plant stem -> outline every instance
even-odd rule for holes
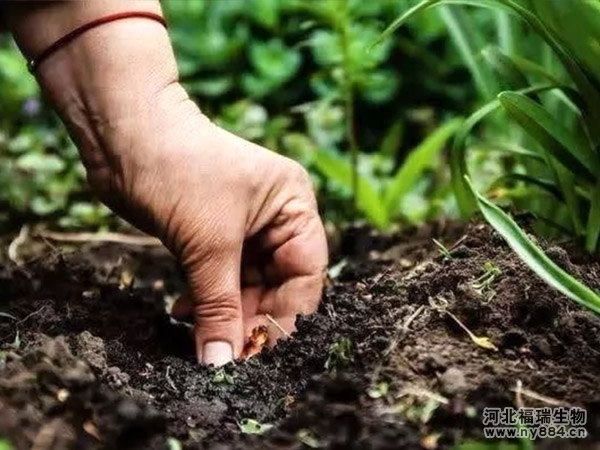
[[[355,127],[354,90],[354,77],[350,51],[350,33],[351,21],[349,5],[349,0],[340,0],[340,14],[338,18],[338,30],[340,38],[343,55],[343,76],[344,80],[343,91],[345,107],[346,123],[346,136],[351,154],[352,178],[353,213],[356,218],[358,208],[358,202],[359,176],[358,172],[359,156],[359,151]]]

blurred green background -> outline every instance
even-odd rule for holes
[[[332,157],[349,153],[350,144],[347,129],[348,102],[345,95],[347,79],[352,80],[355,145],[365,154],[360,161],[360,172],[376,180],[389,178],[409,152],[447,119],[466,113],[477,99],[469,74],[448,36],[447,28],[438,14],[424,14],[373,49],[367,49],[393,20],[413,2],[398,0],[379,0],[375,2],[327,0],[181,0],[163,2],[184,85],[209,117],[233,132],[300,161],[312,172],[324,216],[335,221],[355,218],[350,186],[326,174],[327,161],[316,163],[315,158],[321,151]],[[41,95],[9,35],[0,39],[0,226],[11,229],[26,221],[42,220],[59,227],[93,229],[117,224],[110,214],[93,200],[74,146]],[[441,213],[453,214],[449,193],[443,153],[422,173],[407,198],[412,209],[405,216],[394,214],[396,219],[417,223]],[[479,10],[474,18],[486,32],[493,33],[493,17]],[[388,218],[380,225],[389,226]]]
[[[471,0],[467,1],[425,0],[421,7],[442,5],[413,15],[403,25],[381,33],[404,13],[419,6],[418,0],[165,0],[163,4],[184,85],[208,116],[228,130],[301,162],[312,174],[324,218],[337,223],[361,219],[380,229],[419,224],[440,217],[469,217],[477,207],[462,177],[468,172],[476,188],[500,202],[534,214],[539,231],[585,239],[587,216],[592,213],[591,194],[564,190],[579,166],[569,175],[567,160],[549,161],[538,141],[506,110],[465,124],[465,120],[479,107],[501,109],[496,96],[504,90],[535,89],[530,97],[570,131],[585,131],[577,91],[571,90],[573,74],[544,32],[556,40],[551,29],[577,7],[590,8],[589,0]],[[120,226],[118,219],[94,200],[73,144],[43,98],[9,35],[0,38],[0,228],[14,230],[24,223],[41,221],[55,228],[95,230]],[[597,40],[590,43],[570,41],[566,49],[587,72],[599,45]],[[509,3],[525,10],[534,22],[506,7]],[[598,8],[579,11],[593,18]],[[494,8],[477,8],[456,3],[481,4]],[[574,34],[580,23],[569,15]],[[597,153],[594,136],[590,136],[591,151]],[[594,21],[587,31],[596,40]],[[536,91],[540,83],[551,85]]]

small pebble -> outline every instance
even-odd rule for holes
[[[467,384],[464,373],[459,369],[454,367],[450,367],[444,372],[440,378],[441,390],[444,394],[453,396],[462,392],[466,390]]]

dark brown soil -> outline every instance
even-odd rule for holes
[[[491,229],[478,224],[465,231],[456,227],[428,227],[400,236],[384,238],[359,229],[342,240],[341,254],[349,261],[327,291],[318,313],[298,321],[298,332],[289,340],[245,362],[217,369],[198,366],[194,361],[189,325],[173,322],[164,311],[165,297],[176,295],[182,284],[174,263],[162,249],[142,250],[118,245],[87,246],[73,253],[54,252],[20,268],[6,262],[0,269],[0,311],[16,318],[0,317],[0,436],[11,441],[15,449],[177,449],[177,442],[190,449],[447,449],[468,438],[481,438],[481,409],[486,406],[546,406],[550,404],[585,407],[588,412],[587,441],[543,442],[538,448],[592,448],[600,442],[600,320],[537,280]],[[572,255],[558,246],[547,246],[550,257],[600,291],[600,262]],[[242,433],[240,426],[247,418],[273,427],[262,435]],[[477,347],[456,319],[475,335],[490,338],[498,351]],[[431,242],[436,236],[451,248],[451,257],[443,256]],[[494,269],[498,274],[482,288],[481,276]]]

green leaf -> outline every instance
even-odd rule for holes
[[[598,242],[600,235],[600,181],[599,179],[591,193],[591,202],[587,224],[586,229],[586,249],[590,252],[595,252],[598,246]]]
[[[585,175],[593,181],[600,176],[600,162],[597,155],[575,135],[552,117],[542,106],[517,92],[503,92],[497,97],[508,115],[512,118],[534,139],[548,152],[573,173]]]
[[[480,108],[464,121],[463,125],[457,132],[452,146],[450,152],[450,159],[451,181],[453,190],[461,213],[464,218],[470,217],[474,212],[476,208],[475,200],[469,187],[466,183],[464,178],[468,173],[466,162],[466,142],[472,131],[481,121],[492,113],[498,110],[501,106],[499,100],[493,100]],[[526,95],[538,93],[560,87],[553,85],[539,85],[523,89],[517,92]]]
[[[475,191],[468,178],[465,179],[477,200],[477,204],[486,221],[502,236],[523,262],[548,284],[581,305],[586,307],[600,315],[600,296],[557,265],[536,245],[530,240],[526,234],[508,214]]]
[[[487,66],[482,64],[478,61],[476,56],[483,47],[486,40],[479,28],[472,26],[473,22],[471,22],[463,9],[456,7],[452,8],[444,6],[439,9],[440,15],[444,21],[453,40],[466,66],[470,72],[477,88],[484,99],[488,100],[494,97],[499,90],[499,88]]]
[[[472,146],[474,147],[472,148],[484,151],[499,152],[508,154],[523,158],[528,158],[542,162],[546,161],[540,154],[522,147],[520,145],[510,142],[482,142]]]
[[[358,207],[365,215],[368,221],[380,229],[385,229],[389,227],[391,223],[390,217],[383,201],[379,193],[372,183],[363,176],[359,176],[357,198]],[[350,193],[352,190],[352,168],[350,162],[345,158],[336,154],[333,151],[321,150],[315,153],[314,158],[315,167],[328,179],[335,181],[343,187]]]
[[[257,435],[263,434],[272,428],[273,428],[273,424],[263,424],[253,419],[242,419],[239,425],[241,432],[245,434],[259,434]]]
[[[398,170],[384,193],[384,202],[386,210],[392,214],[396,213],[401,205],[402,198],[412,190],[423,174],[428,169],[439,165],[439,154],[448,140],[456,131],[462,123],[462,119],[454,119],[441,126],[408,154],[403,164]]]
[[[427,9],[440,4],[452,4],[489,7],[494,9],[504,7],[499,1],[495,0],[422,0],[421,2],[408,9],[395,20],[385,29],[371,46],[372,48],[387,39],[399,28],[414,16]]]
[[[273,39],[266,42],[258,42],[250,44],[249,58],[253,66],[261,77],[278,84],[284,83],[293,77],[299,69],[301,62],[301,56],[298,50],[286,47],[284,43],[281,39]]]
[[[401,145],[404,135],[405,130],[405,126],[404,122],[400,120],[396,120],[390,127],[387,131],[382,141],[381,146],[378,153],[383,156],[389,158],[394,158],[398,151]]]
[[[537,178],[527,174],[517,173],[508,173],[495,180],[491,185],[490,190],[491,190],[503,184],[507,181],[518,181],[535,186],[543,190],[559,200],[564,201],[564,197],[560,189],[553,180]]]
[[[523,73],[512,60],[512,59],[500,51],[497,47],[491,46],[483,50],[482,54],[484,58],[497,74],[498,74],[499,80],[507,89],[521,89],[529,86],[528,80]]]
[[[46,174],[54,174],[64,171],[66,166],[64,161],[59,156],[37,153],[26,153],[18,158],[16,161],[16,166],[18,169],[34,173],[36,172]]]

